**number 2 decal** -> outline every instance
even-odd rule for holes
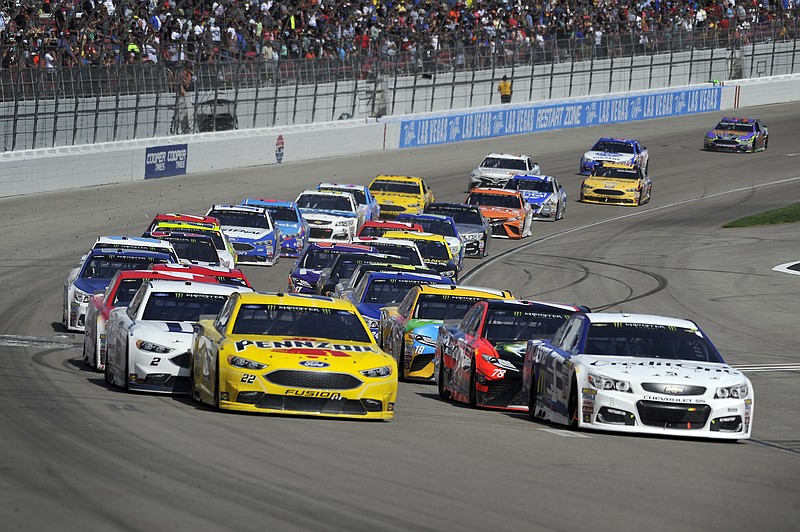
[[[151,366],[156,366],[160,364],[161,358],[159,357],[154,357],[151,362],[150,365]]]

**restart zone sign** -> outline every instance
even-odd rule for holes
[[[180,175],[185,175],[188,155],[187,144],[179,144],[146,148],[145,171],[144,179],[149,179]]]
[[[702,88],[579,102],[571,102],[552,105],[539,105],[465,114],[456,116],[445,116],[401,121],[400,148],[416,147],[566,128],[591,126],[699,113],[721,110],[722,87]]]

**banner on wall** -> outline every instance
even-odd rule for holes
[[[187,144],[171,145],[146,148],[145,170],[144,178],[149,179],[187,174],[186,173],[188,154]]]
[[[709,87],[614,98],[608,98],[579,102],[574,101],[557,104],[541,104],[480,112],[401,121],[400,148],[408,148],[559,129],[591,126],[699,113],[721,110],[722,87]]]

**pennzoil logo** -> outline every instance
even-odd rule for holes
[[[336,392],[314,390],[310,390],[288,389],[285,395],[290,396],[306,397],[321,398],[333,400],[341,400],[342,398],[341,394]]]
[[[326,342],[299,340],[271,341],[260,341],[242,340],[235,343],[236,352],[242,351],[252,346],[261,349],[270,349],[279,350],[282,352],[302,354],[309,354],[319,356],[329,354],[332,356],[350,356],[343,352],[369,352],[378,353],[379,351],[371,345],[362,345],[342,344]]]

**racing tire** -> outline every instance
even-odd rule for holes
[[[470,376],[469,385],[469,395],[468,399],[469,403],[469,406],[473,408],[476,407],[477,401],[476,381],[475,368],[475,361],[474,356],[471,360]]]
[[[484,250],[481,258],[485,258],[487,257],[489,253],[488,252],[490,237],[487,237],[484,243]]]
[[[129,377],[128,379],[129,371],[129,349],[126,345],[125,354],[126,358],[125,361],[125,370],[123,376],[123,386],[125,391],[129,391]]]
[[[195,371],[194,358],[192,354],[192,361],[190,366],[189,383],[189,392],[188,390],[190,400],[197,402],[198,400],[196,396],[195,377]]]
[[[87,357],[88,350],[87,341],[88,337],[85,333],[84,337],[83,348],[82,358],[83,362],[87,365],[92,369],[96,369],[92,360],[91,362],[88,356]]]
[[[529,390],[528,399],[528,412],[531,419],[535,419],[536,410],[537,392],[537,386],[538,386],[536,374],[532,370],[531,377],[531,385]]]
[[[768,147],[768,136],[764,141],[764,151],[766,151]]]
[[[445,388],[444,377],[444,372],[443,359],[440,359],[438,366],[439,369],[437,379],[437,387],[439,395],[442,399],[447,399],[447,392]]]
[[[405,382],[406,380],[404,364],[405,360],[404,346],[401,344],[398,354],[397,358],[398,376],[398,382]]]
[[[216,410],[219,410],[220,399],[219,398],[219,390],[220,386],[219,384],[220,380],[219,369],[219,356],[216,357],[215,372],[215,388],[212,397],[212,402],[211,406]]]
[[[579,408],[577,388],[577,383],[574,378],[571,385],[568,406],[568,426],[572,429],[578,429],[579,413]]]
[[[106,363],[104,371],[104,378],[107,384],[113,385],[113,381],[110,372],[110,366],[108,363],[108,359],[106,359]]]
[[[756,151],[756,144],[755,140],[753,140],[752,145],[750,151],[751,153],[755,153]]]

